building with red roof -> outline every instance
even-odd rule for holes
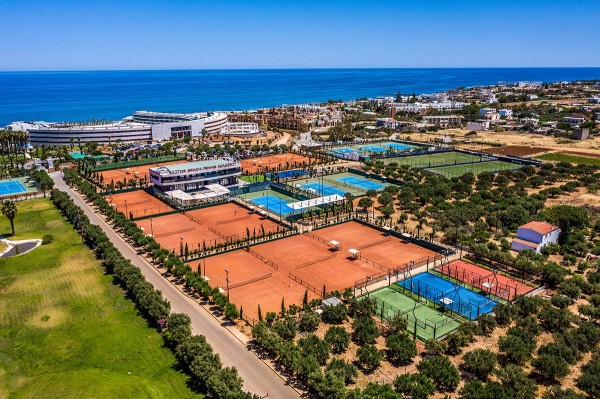
[[[543,247],[549,244],[557,243],[560,233],[560,229],[548,222],[533,221],[519,227],[517,231],[517,237],[512,241],[511,249],[520,252],[524,250],[531,250],[539,254]]]

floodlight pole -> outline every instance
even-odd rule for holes
[[[225,269],[226,275],[226,283],[227,295],[228,300],[229,298],[229,271],[226,267]]]

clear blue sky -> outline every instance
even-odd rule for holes
[[[515,0],[493,1],[467,0],[403,0],[355,1],[351,0],[293,1],[191,1],[120,1],[106,0],[54,1],[0,0],[0,70],[175,69],[236,68],[395,67],[588,66],[600,66],[600,0]]]

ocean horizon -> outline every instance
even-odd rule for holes
[[[482,86],[505,81],[536,81],[549,82],[600,79],[600,67],[536,68],[326,68],[290,69],[121,70],[73,71],[24,71],[0,72],[0,126],[16,121],[76,122],[94,118],[118,120],[138,110],[173,112],[237,111],[292,104],[323,102],[331,99],[352,100],[358,98],[403,94],[440,92],[458,87]]]

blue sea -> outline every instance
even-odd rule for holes
[[[458,87],[492,84],[502,81],[532,80],[547,82],[586,79],[600,79],[600,68],[484,68],[438,69],[407,68],[403,69],[291,69],[269,70],[173,70],[151,71],[86,71],[64,72],[0,72],[0,126],[15,121],[81,121],[96,118],[120,119],[138,110],[169,112],[182,112],[228,110],[245,110],[282,105],[325,101],[329,99],[351,100],[356,98],[386,95],[438,92]]]

